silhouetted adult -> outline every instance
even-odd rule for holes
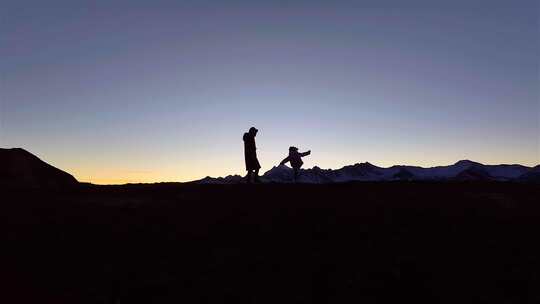
[[[243,138],[244,143],[245,161],[247,173],[246,177],[246,181],[251,184],[252,180],[252,176],[254,182],[259,182],[258,172],[261,167],[259,162],[257,158],[256,149],[255,138],[258,131],[255,127],[251,127],[247,133],[244,133]]]

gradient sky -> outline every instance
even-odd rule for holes
[[[3,1],[0,5],[0,147],[23,147],[50,163],[73,174],[78,180],[99,183],[186,181],[210,175],[244,174],[242,134],[252,125],[260,130],[256,141],[263,172],[278,164],[292,144],[314,153],[305,159],[306,167],[334,168],[365,161],[382,166],[405,164],[428,166],[450,164],[463,158],[488,163],[519,163],[532,166],[540,163],[540,9],[538,1],[457,0],[449,1],[200,1],[39,1]]]

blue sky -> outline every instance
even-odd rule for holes
[[[540,163],[540,56],[539,1],[146,1],[16,1],[1,4],[0,67],[2,74],[0,102],[0,143],[2,147],[23,147],[82,180],[100,183],[183,181],[211,175],[244,174],[242,134],[253,125],[260,130],[257,140],[259,157],[264,171],[279,163],[291,144],[314,152],[306,161],[306,167],[335,168],[365,160],[378,165],[409,164],[427,166],[449,164],[463,158],[488,163],[520,163],[531,166]]]

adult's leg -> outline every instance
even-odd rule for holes
[[[298,168],[293,168],[293,181],[295,184],[298,178],[299,172]]]
[[[259,169],[255,169],[254,172],[254,182],[258,182],[256,183],[260,182],[259,177]]]
[[[245,179],[247,183],[251,183],[251,180],[252,170],[247,170],[247,176],[246,174]]]

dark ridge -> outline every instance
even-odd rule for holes
[[[0,186],[23,188],[40,188],[61,187],[78,185],[78,181],[71,175],[53,166],[48,164],[29,152],[21,148],[13,148],[11,149],[0,149]]]

